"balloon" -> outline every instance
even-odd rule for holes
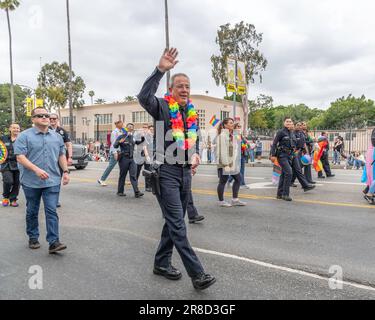
[[[312,163],[312,159],[311,156],[306,154],[307,155],[302,156],[301,159],[302,164],[306,166],[311,164]]]

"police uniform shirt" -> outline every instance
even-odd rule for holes
[[[58,127],[55,129],[54,129],[50,127],[50,129],[54,130],[57,133],[63,138],[63,141],[64,143],[71,142],[68,132],[63,128],[62,127]]]
[[[295,143],[295,138],[293,137],[293,133],[289,131],[285,126],[284,128],[278,131],[271,147],[271,156],[276,156],[277,150],[278,149],[279,149],[283,152],[289,152],[293,151],[296,146]]]

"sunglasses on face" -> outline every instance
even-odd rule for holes
[[[36,114],[38,115],[34,115],[33,118],[44,118],[49,119],[50,117],[50,115],[48,114]]]

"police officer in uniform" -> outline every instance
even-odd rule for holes
[[[314,146],[314,142],[311,136],[309,135],[306,123],[302,121],[301,125],[302,133],[304,134],[306,145],[306,150],[308,155],[312,157]],[[312,165],[311,163],[307,165],[304,165],[304,174],[309,184],[314,184],[317,182],[313,181],[312,174]]]
[[[71,166],[73,162],[72,157],[73,152],[72,149],[72,144],[70,139],[69,134],[65,129],[60,126],[59,121],[59,116],[55,113],[51,113],[50,116],[50,129],[53,130],[62,137],[66,150],[67,166]],[[61,207],[61,204],[58,200],[57,207],[57,208]],[[61,176],[63,175],[63,171],[60,167]]]
[[[198,142],[182,149],[177,142],[182,140],[184,147],[188,141],[188,128],[193,126],[196,122],[187,122],[188,110],[192,111],[189,99],[190,91],[190,81],[186,74],[176,74],[172,77],[170,85],[170,96],[161,99],[154,96],[165,72],[170,70],[176,65],[178,52],[174,47],[164,51],[157,67],[144,84],[138,97],[141,106],[153,117],[156,122],[155,130],[157,134],[155,148],[157,161],[162,163],[158,171],[160,189],[157,198],[165,219],[165,223],[162,231],[160,243],[155,256],[153,273],[175,281],[181,278],[181,272],[171,265],[173,246],[177,249],[180,256],[195,289],[202,290],[207,288],[217,281],[214,276],[207,274],[187,239],[187,232],[184,217],[191,192],[191,180],[200,162]],[[179,137],[170,134],[175,119],[181,119],[183,124],[179,121],[183,135]],[[163,143],[158,142],[158,135],[162,135]],[[172,99],[178,104],[171,103]]]
[[[305,192],[308,191],[316,187],[307,183],[301,171],[298,160],[295,156],[296,145],[297,141],[293,132],[294,125],[292,120],[289,116],[284,119],[284,128],[278,131],[271,147],[271,161],[275,161],[277,159],[282,169],[282,171],[279,182],[277,194],[277,199],[282,199],[286,201],[293,201],[289,194],[290,194],[290,189],[293,173],[294,170]]]
[[[297,186],[294,183],[297,176],[302,186],[305,186],[310,183],[311,184],[315,184],[314,182],[310,182],[311,180],[309,181],[304,174],[302,176],[302,168],[303,166],[301,161],[301,157],[305,154],[307,153],[306,140],[304,132],[302,130],[302,123],[298,122],[295,127],[295,129],[293,133],[296,141],[296,147],[294,155],[294,160],[295,162],[293,171],[292,186],[295,187]]]
[[[120,148],[118,159],[120,170],[120,174],[118,182],[118,189],[117,196],[127,196],[124,192],[125,182],[128,171],[129,173],[131,182],[134,192],[136,198],[139,198],[145,194],[140,192],[138,187],[137,174],[137,165],[134,159],[134,151],[135,145],[139,145],[143,143],[145,139],[143,136],[140,141],[135,141],[132,133],[134,129],[134,125],[130,122],[126,127],[128,132],[119,136],[116,140],[114,144],[114,148]]]

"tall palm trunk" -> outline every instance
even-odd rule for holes
[[[165,24],[166,42],[166,48],[169,49],[169,27],[168,10],[168,0],[165,0]],[[170,92],[169,91],[170,75],[170,71],[167,72],[166,83],[167,90],[166,93]]]
[[[15,110],[14,99],[14,91],[13,76],[13,72],[12,53],[12,42],[11,29],[10,22],[9,11],[10,10],[6,9],[7,20],[8,24],[9,40],[10,63],[10,78],[11,82],[10,84],[11,104],[11,116],[12,122],[15,122],[16,120]]]
[[[69,65],[69,91],[68,95],[69,105],[69,121],[70,135],[72,139],[75,139],[73,129],[73,115],[72,94],[72,63],[71,48],[70,27],[70,23],[69,4],[69,0],[66,0],[67,13],[67,17],[68,37],[68,45]]]

